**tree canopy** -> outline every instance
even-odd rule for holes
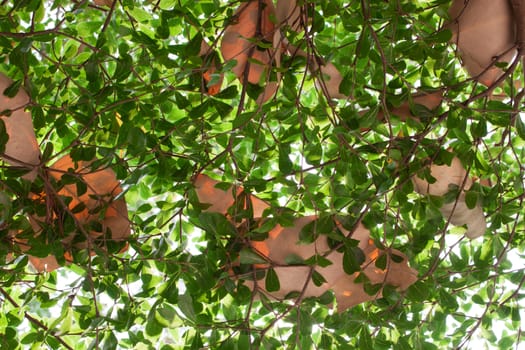
[[[348,0],[237,0],[4,0],[0,2],[0,348],[5,349],[368,349],[519,348],[523,337],[525,262],[525,225],[523,207],[525,182],[524,53],[525,9],[520,0]]]

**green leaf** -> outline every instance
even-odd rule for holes
[[[401,263],[406,260],[405,259],[403,256],[402,256],[394,254],[390,254],[390,258],[396,263]]]
[[[236,229],[232,224],[223,214],[212,212],[201,212],[199,215],[199,220],[198,225],[205,230],[211,234],[217,237],[222,237],[230,235],[234,235],[237,233]]]
[[[238,91],[237,86],[230,86],[228,87],[217,94],[213,97],[220,99],[231,99],[237,96],[238,95]]]
[[[193,300],[191,296],[187,293],[181,295],[179,295],[178,302],[178,306],[182,312],[187,318],[187,319],[193,323],[196,321],[196,315],[193,304]]]
[[[18,81],[14,81],[2,92],[4,96],[11,98],[15,97],[18,93],[21,87],[22,81],[23,80],[16,80]]]
[[[360,334],[359,332],[358,345],[360,350],[374,350],[373,341],[370,332],[367,327],[366,325],[361,328]]]
[[[241,113],[240,115],[239,113],[233,121],[232,125],[234,129],[241,128],[245,126],[254,116],[252,113]]]
[[[32,333],[28,333],[26,336],[22,338],[21,343],[24,344],[30,344],[36,342],[39,337],[38,333],[34,332],[30,332]]]
[[[266,264],[267,260],[255,252],[248,248],[243,248],[240,252],[239,254],[240,258],[240,263],[243,264]]]
[[[164,327],[163,325],[158,322],[155,316],[156,310],[152,309],[149,314],[147,320],[145,329],[146,333],[150,336],[155,336],[159,335],[162,331]]]
[[[318,233],[316,229],[317,225],[316,226],[316,221],[312,221],[302,227],[299,233],[299,241],[303,244],[310,244],[314,242],[317,238],[318,237]]]
[[[343,256],[343,268],[346,274],[350,275],[361,270],[361,264],[365,261],[366,257],[361,249],[357,247],[352,247],[345,249]]]
[[[99,66],[97,61],[95,57],[93,55],[84,65],[85,75],[86,73],[86,78],[89,82],[93,83],[98,81],[100,72],[99,71]]]
[[[409,299],[418,302],[426,301],[430,294],[431,288],[431,286],[427,283],[423,281],[417,281],[417,282],[411,285],[408,290],[407,295]]]
[[[113,78],[118,82],[120,82],[124,80],[131,74],[133,62],[132,57],[127,54],[122,54],[120,58],[117,62],[117,66],[114,73]]]
[[[309,336],[312,332],[313,321],[312,318],[311,314],[305,310],[301,308],[300,310],[299,308],[299,315],[298,322],[300,329],[299,328],[300,333],[304,336]]]
[[[76,188],[76,194],[79,196],[81,196],[86,193],[88,188],[86,183],[80,179],[79,179],[75,182]],[[81,204],[83,204],[82,202]]]
[[[319,287],[320,286],[324,283],[328,282],[326,280],[318,271],[314,270],[312,273],[312,280],[315,285]]]
[[[286,254],[285,261],[286,265],[301,265],[308,264],[308,260],[306,261],[300,256],[296,254],[288,254],[287,256]]]
[[[477,294],[475,295],[473,295],[471,299],[474,303],[481,305],[486,305],[486,302]]]
[[[365,165],[361,159],[359,157],[355,156],[351,156],[349,162],[349,166],[352,178],[353,178],[356,183],[356,184],[361,185],[368,181],[368,171]]]
[[[487,133],[487,125],[485,120],[483,118],[476,123],[472,125],[471,130],[472,136],[475,138],[483,138]]]
[[[318,165],[319,165],[322,159],[322,152],[323,152],[322,148],[320,144],[316,142],[312,142],[307,145],[304,152],[306,158],[309,164]]]
[[[274,269],[273,268],[269,268],[266,273],[265,284],[266,290],[269,292],[275,292],[280,290],[280,284],[279,279]]]
[[[428,39],[433,42],[440,43],[447,43],[451,40],[452,36],[452,32],[448,29],[444,29],[436,32],[431,35]]]
[[[380,254],[376,260],[375,262],[375,266],[380,269],[383,270],[387,269],[386,268],[387,262],[387,254]]]
[[[200,350],[203,348],[203,344],[200,333],[196,333],[192,340],[190,350]]]
[[[439,293],[439,302],[442,308],[445,310],[452,312],[452,311],[456,311],[459,306],[457,301],[456,300],[450,293],[440,288]]]
[[[0,118],[0,153],[6,152],[5,151],[5,146],[9,140],[9,136],[5,127],[5,125],[4,120]]]
[[[212,104],[215,108],[221,117],[224,118],[228,116],[230,114],[233,109],[233,107],[228,104],[224,103],[220,101],[214,100]],[[234,127],[240,127],[243,125],[237,125],[236,123],[240,121],[236,119],[235,125]]]
[[[363,288],[366,294],[367,294],[370,296],[378,296],[379,292],[380,292],[383,285],[382,283],[373,284],[369,283],[365,283]]]
[[[525,140],[525,124],[523,121],[521,116],[519,114],[516,118],[515,125],[516,130],[519,137],[523,140]]]
[[[117,348],[118,342],[117,338],[116,337],[113,332],[109,332],[105,338],[104,337],[104,341],[102,349],[105,350],[112,350]]]
[[[331,349],[333,348],[332,344],[332,338],[327,334],[323,333],[321,336],[321,339],[319,344],[319,348],[322,349]]]
[[[11,199],[5,192],[1,191],[0,192],[0,226],[4,224],[11,216],[12,207],[12,203]]]
[[[180,326],[180,323],[178,321],[178,315],[175,309],[169,305],[164,305],[158,308],[157,309],[157,321],[165,327],[171,327]]]
[[[177,279],[173,278],[168,281],[162,284],[159,289],[160,291],[159,295],[166,299],[166,301],[172,304],[177,304],[178,300],[178,296]]]
[[[311,266],[327,267],[333,264],[331,260],[321,255],[317,254],[309,258],[304,261],[304,264]]]
[[[197,56],[199,53],[201,48],[201,44],[203,40],[202,34],[201,33],[197,33],[190,41],[185,47],[185,54],[188,56]]]
[[[281,144],[279,147],[279,169],[281,173],[286,174],[290,173],[291,172],[293,168],[293,164],[290,160],[289,155],[291,153],[290,146]]]
[[[473,191],[467,191],[465,195],[465,201],[468,208],[471,209],[475,208],[476,206],[477,201],[478,197],[477,193]]]

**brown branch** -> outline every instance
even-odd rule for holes
[[[17,33],[11,32],[0,32],[0,36],[10,37],[13,38],[24,38],[37,35],[53,34],[56,33],[59,28],[58,27],[56,28],[39,31],[29,32],[23,33],[25,32],[15,32]]]
[[[107,28],[108,27],[116,5],[118,0],[113,0],[113,1],[112,5],[111,5],[105,21],[101,31],[102,34]]]

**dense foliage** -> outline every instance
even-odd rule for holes
[[[288,41],[308,55],[283,55],[271,78],[280,79],[278,92],[262,105],[256,101],[265,84],[242,84],[219,52],[222,35],[240,1],[134,0],[99,1],[75,0],[5,0],[0,2],[0,72],[14,80],[11,90],[26,89],[32,100],[26,109],[31,113],[44,165],[68,153],[76,162],[97,159],[97,166],[111,167],[123,188],[132,230],[128,250],[120,254],[122,244],[91,254],[74,248],[68,264],[56,227],[47,228],[45,239],[32,237],[28,214],[46,214],[46,203],[35,201],[29,193],[41,193],[48,183],[41,176],[32,182],[20,177],[25,170],[3,161],[0,171],[0,349],[202,349],[421,349],[472,348],[485,344],[500,349],[518,348],[523,336],[520,320],[524,315],[525,250],[524,193],[525,126],[523,116],[523,67],[517,63],[498,88],[488,88],[471,79],[461,65],[449,30],[444,29],[450,2],[443,0],[339,0],[299,1],[310,19],[307,32],[282,27]],[[203,211],[192,184],[201,172],[221,182],[222,189],[237,183],[272,205],[266,214],[272,224],[290,225],[294,218],[310,215],[326,218],[337,215],[350,226],[359,220],[369,229],[376,244],[401,250],[418,274],[418,281],[403,292],[385,286],[382,298],[355,306],[339,314],[331,308],[335,298],[329,293],[297,303],[254,298],[250,290],[229,275],[228,268],[244,249],[238,242],[239,228],[224,216]],[[465,228],[450,225],[438,209],[446,198],[417,195],[410,178],[429,162],[450,163],[454,155],[460,158],[470,177],[487,180],[473,185],[466,195],[467,205],[482,204],[488,226],[484,236],[472,241],[464,236]],[[349,98],[330,99],[317,82],[319,73],[309,68],[312,61],[333,63],[343,77],[338,91]],[[43,257],[54,253],[63,267],[52,272],[37,272],[13,242],[13,231],[32,241],[31,256]],[[412,95],[442,91],[443,101],[434,111],[412,102]],[[249,209],[241,212],[255,240],[272,226],[255,226]],[[402,120],[388,111],[408,102],[417,118]],[[302,232],[306,242],[310,235],[330,233],[319,222],[318,232]],[[211,94],[207,87],[219,83],[224,76],[220,92]],[[202,55],[202,40],[210,45],[212,54]],[[0,151],[8,138],[0,127]],[[256,262],[244,253],[240,264]]]

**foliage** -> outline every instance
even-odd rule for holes
[[[211,61],[201,54],[201,41],[209,43],[218,62],[221,36],[239,1],[125,0],[91,2],[86,0],[5,0],[0,5],[0,71],[29,93],[32,102],[28,105],[42,153],[42,164],[49,164],[65,153],[82,162],[95,158],[115,171],[124,191],[132,230],[127,252],[99,251],[93,256],[75,249],[72,262],[53,272],[36,273],[26,255],[14,249],[11,232],[30,232],[28,214],[46,212],[45,203],[36,203],[27,195],[41,192],[46,183],[39,177],[33,183],[20,177],[24,169],[4,163],[0,166],[0,262],[0,348],[5,349],[36,348],[65,349],[283,349],[412,349],[473,348],[482,343],[497,348],[518,347],[522,334],[525,234],[523,215],[524,186],[525,126],[522,111],[523,68],[518,64],[502,85],[490,90],[468,77],[449,41],[451,33],[443,28],[450,1],[439,0],[355,1],[326,0],[301,1],[311,20],[306,33],[283,28],[290,43],[308,53],[307,57],[286,55],[282,58],[278,93],[262,105],[255,100],[263,87],[253,83],[243,86],[232,71],[232,63],[222,62],[207,82],[203,77]],[[338,313],[329,307],[335,301],[331,293],[297,303],[255,299],[248,288],[230,276],[226,267],[240,258],[241,264],[259,262],[239,244],[237,223],[203,210],[191,182],[203,171],[223,184],[240,184],[272,206],[266,213],[272,224],[289,225],[298,217],[340,215],[353,223],[362,220],[377,244],[404,252],[420,279],[404,293],[385,286],[382,298]],[[417,195],[410,180],[429,160],[449,164],[453,156],[459,157],[470,176],[491,181],[489,186],[475,183],[466,194],[467,206],[481,203],[489,226],[483,237],[472,241],[464,237],[465,228],[450,226],[439,210],[444,198]],[[328,100],[308,65],[312,57],[332,63],[344,77],[338,91],[349,98]],[[439,91],[443,93],[443,103],[435,111],[412,103],[412,94]],[[34,254],[64,253],[59,241],[34,240]],[[420,119],[401,120],[388,111],[407,103]],[[206,85],[217,84],[224,74],[222,90],[216,95],[206,94]],[[279,288],[274,273],[266,276],[273,288]],[[7,141],[0,122],[0,151]],[[248,209],[240,214],[249,224],[253,214]],[[263,235],[272,227],[264,227],[249,233]]]

